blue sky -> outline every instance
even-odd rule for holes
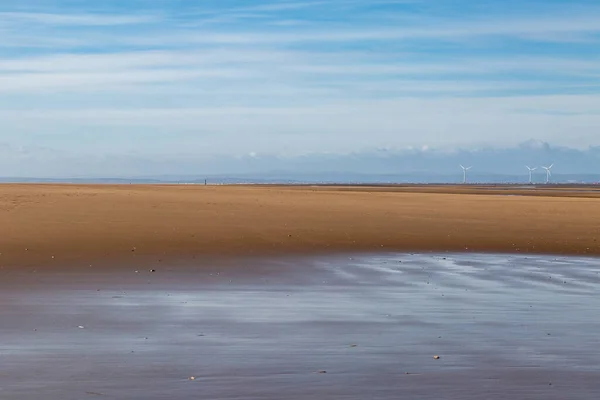
[[[261,154],[288,156],[316,153],[351,153],[376,149],[506,147],[531,139],[583,149],[600,143],[600,5],[597,1],[373,0],[190,1],[160,0],[2,0],[0,8],[0,166],[12,174],[36,172],[27,168],[34,158],[39,170],[54,166],[62,160],[85,159],[135,156],[176,161],[179,157],[242,156]]]

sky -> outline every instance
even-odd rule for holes
[[[62,174],[117,173],[109,166],[117,158],[124,171],[143,173],[143,160],[166,163],[175,171],[182,159],[226,157],[302,157],[314,154],[364,154],[379,150],[510,148],[531,140],[583,150],[600,144],[600,4],[595,0],[437,0],[196,0],[1,0],[0,5],[0,169],[0,175]],[[136,160],[128,168],[127,159]]]

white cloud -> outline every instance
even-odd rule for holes
[[[237,12],[244,11],[270,11],[268,12],[287,10],[294,10],[306,8],[311,8],[315,6],[320,6],[330,4],[333,2],[329,1],[302,1],[286,2],[284,1],[276,3],[267,3],[254,5],[243,7],[235,8],[229,11]]]
[[[35,72],[100,71],[141,68],[178,67],[187,67],[228,64],[232,67],[236,64],[258,62],[265,63],[286,61],[291,62],[298,62],[304,57],[310,57],[312,53],[307,53],[287,51],[246,49],[209,50],[202,48],[183,50],[135,51],[90,54],[92,53],[75,54],[71,53],[55,54],[48,56],[25,57],[0,60],[0,72]]]
[[[210,18],[199,17],[181,19],[175,16],[119,14],[115,15],[97,14],[67,14],[8,12],[0,13],[0,21],[5,24],[4,32],[5,38],[0,47],[19,46],[69,48],[80,46],[94,47],[119,46],[123,45],[145,47],[204,45],[285,45],[305,43],[340,43],[360,41],[404,41],[425,40],[468,41],[485,39],[491,37],[509,37],[522,40],[559,42],[579,41],[598,42],[600,9],[595,8],[575,13],[568,12],[501,18],[465,16],[461,21],[444,19],[418,18],[393,20],[366,22],[358,24],[324,23],[313,22],[309,25],[285,26],[289,18],[282,16],[270,18],[261,25],[252,27],[241,24],[241,29],[236,28],[234,32],[221,28],[219,24],[236,24],[239,18],[261,18],[262,14],[249,13],[250,10],[273,10],[311,5],[316,7],[323,2],[305,3],[271,3],[239,9],[218,9],[206,11]],[[44,26],[31,27],[32,22],[47,25],[77,25],[82,27],[132,25],[160,22],[160,26],[125,33],[97,32],[88,32],[83,29],[75,36],[70,32],[44,30]],[[276,31],[272,30],[277,22],[285,24]],[[210,22],[212,27],[197,28]]]
[[[47,90],[62,91],[82,90],[87,91],[91,90],[96,91],[118,90],[121,85],[130,85],[187,82],[191,82],[199,79],[216,78],[227,78],[232,79],[248,76],[242,71],[237,70],[217,69],[182,70],[174,69],[162,69],[157,71],[141,70],[130,70],[125,72],[95,73],[62,73],[12,74],[8,76],[0,77],[0,93],[42,93]]]
[[[365,6],[364,0],[317,0],[315,1],[307,0],[305,1],[284,1],[256,3],[246,6],[239,7],[221,8],[213,10],[200,9],[196,11],[196,15],[210,15],[217,14],[221,15],[228,14],[236,14],[246,12],[264,12],[271,13],[283,11],[297,10],[310,8],[325,9],[332,10],[330,9],[350,8],[358,6]],[[408,4],[419,3],[421,0],[371,0],[367,3],[371,6],[399,4]]]
[[[382,26],[356,26],[332,25],[327,27],[311,26],[311,30],[301,29],[293,31],[269,32],[251,31],[238,33],[208,32],[178,32],[134,38],[124,38],[128,43],[140,45],[152,43],[167,44],[183,43],[194,44],[244,44],[276,44],[314,42],[386,41],[395,40],[426,39],[456,40],[492,36],[503,36],[540,41],[552,41],[558,38],[562,41],[566,41],[570,38],[576,41],[582,40],[582,35],[600,33],[599,12],[591,14],[572,15],[568,19],[561,15],[526,17],[510,19],[466,19],[460,22],[436,21],[421,20],[418,24],[406,25],[402,27]]]
[[[172,84],[158,88],[166,93],[255,93],[264,86],[263,100],[268,102],[270,90],[279,89],[290,92],[322,93],[326,91],[335,96],[364,96],[369,92],[378,91],[398,96],[421,92],[445,94],[507,90],[566,90],[599,87],[591,78],[598,77],[599,61],[584,59],[569,59],[538,57],[514,58],[510,60],[490,58],[461,58],[426,62],[413,59],[410,54],[376,59],[366,52],[340,51],[329,55],[319,52],[270,49],[229,49],[211,50],[198,48],[185,50],[139,51],[99,54],[59,54],[44,56],[0,59],[0,93],[34,93],[38,91],[70,92],[96,90],[122,94],[156,90],[155,83]],[[579,83],[560,80],[549,82],[542,80],[497,79],[494,74],[540,73],[566,75],[586,79]]]
[[[384,145],[420,147],[424,143],[435,143],[437,147],[451,145],[471,145],[478,144],[511,145],[529,138],[550,141],[557,144],[574,145],[574,137],[581,141],[581,148],[597,141],[597,127],[600,122],[600,96],[552,96],[464,99],[410,99],[383,101],[350,101],[333,105],[316,104],[302,107],[210,107],[187,109],[107,109],[0,112],[3,125],[17,127],[21,135],[54,138],[58,131],[71,138],[68,146],[73,146],[80,132],[108,132],[115,136],[127,132],[127,143],[123,143],[123,148],[144,151],[156,150],[148,139],[162,137],[159,148],[164,149],[168,137],[176,132],[189,140],[184,148],[199,146],[205,151],[225,151],[231,154],[253,151],[267,153],[283,149],[312,151],[325,150],[348,151],[358,147]],[[577,111],[572,114],[555,114],[554,110]],[[181,148],[181,144],[176,141],[168,143],[175,148]],[[110,140],[104,139],[104,146],[111,146]],[[43,132],[38,131],[40,126],[44,126]]]
[[[141,24],[155,22],[159,19],[155,16],[147,15],[118,15],[96,14],[73,14],[24,12],[0,12],[0,23],[10,25],[37,23],[37,24],[58,25],[85,26],[100,26],[123,25]]]

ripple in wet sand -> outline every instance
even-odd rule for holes
[[[419,398],[426,399],[595,399],[600,390],[600,342],[596,333],[600,331],[600,260],[591,258],[526,257],[499,255],[422,255],[397,254],[391,255],[339,256],[316,259],[292,259],[264,260],[260,274],[236,274],[232,269],[206,268],[167,268],[155,272],[74,272],[58,277],[48,272],[6,272],[0,284],[0,357],[0,398],[5,400],[38,398],[68,400],[103,396],[114,399],[216,398],[223,399],[312,399],[316,398],[377,399]]]

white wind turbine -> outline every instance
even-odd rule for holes
[[[463,184],[466,184],[467,182],[467,171],[471,169],[472,167],[473,166],[465,167],[462,165],[460,165],[463,171]]]
[[[551,168],[552,168],[554,164],[552,164],[548,167],[546,167],[542,166],[542,168],[546,170],[546,184],[548,184],[550,180],[551,174]]]
[[[527,183],[532,184],[532,172],[538,169],[536,168],[538,167],[529,168],[531,167],[527,166],[526,167],[529,171],[529,182]]]

